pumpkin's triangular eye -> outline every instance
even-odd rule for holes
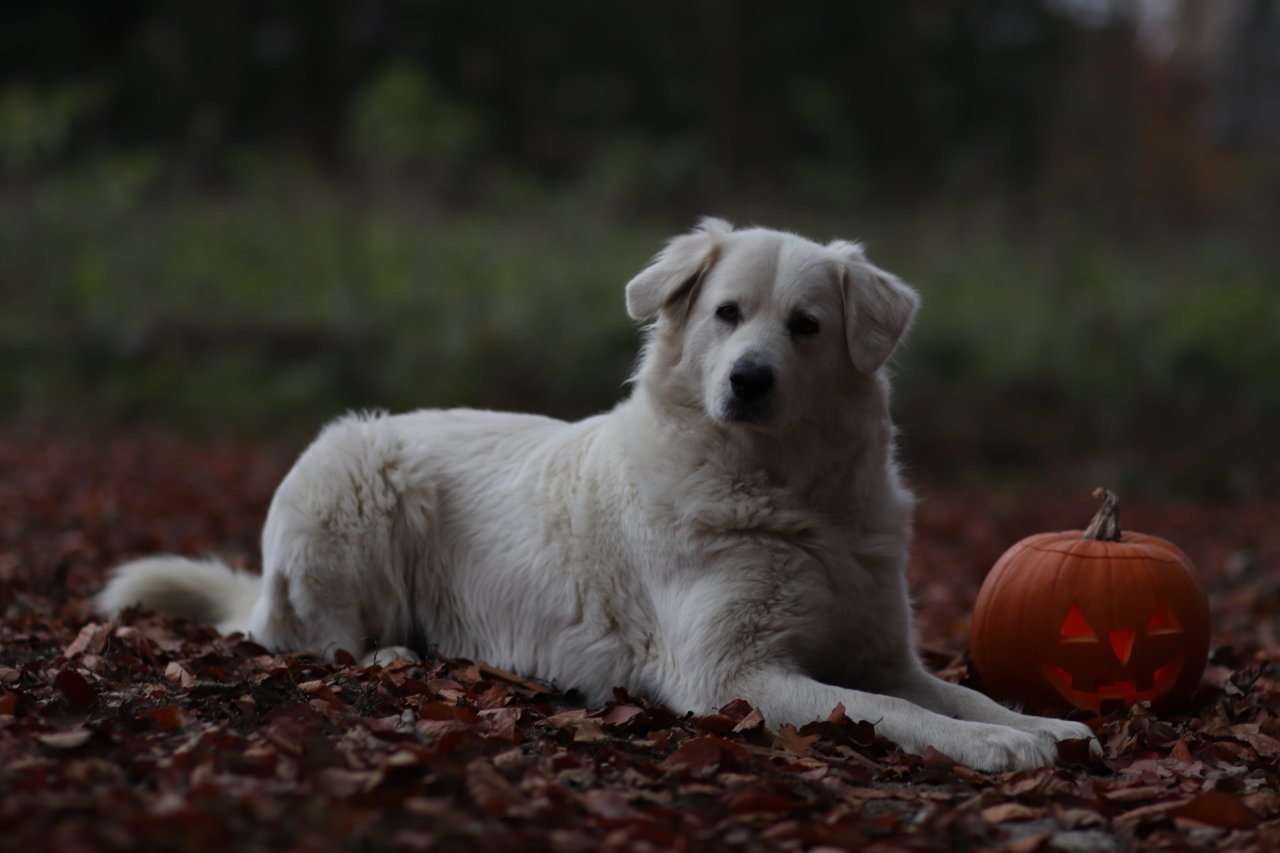
[[[1180,622],[1172,611],[1162,599],[1157,599],[1156,606],[1148,625],[1148,634],[1154,635],[1180,633],[1182,629]]]
[[[1063,642],[1097,642],[1097,636],[1082,614],[1077,604],[1073,603],[1062,623],[1060,630],[1060,637]]]

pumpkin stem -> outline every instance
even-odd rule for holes
[[[1092,492],[1093,497],[1103,501],[1101,506],[1084,532],[1083,538],[1104,541],[1121,541],[1121,532],[1119,522],[1119,500],[1117,495],[1110,490],[1099,487]]]

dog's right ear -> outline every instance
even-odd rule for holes
[[[732,225],[724,220],[708,217],[701,220],[694,230],[670,241],[645,269],[635,276],[626,286],[626,304],[629,315],[636,320],[646,320],[658,315],[663,309],[687,298],[718,257],[724,239],[732,230]]]

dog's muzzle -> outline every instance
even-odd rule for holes
[[[775,384],[774,370],[769,366],[746,358],[738,360],[732,367],[729,376],[730,394],[725,402],[725,413],[729,420],[757,423],[766,423],[770,417],[769,396]]]

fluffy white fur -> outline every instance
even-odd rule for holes
[[[263,534],[264,575],[259,579],[214,563],[154,557],[120,567],[97,603],[110,616],[133,604],[206,620],[278,650],[350,651],[375,661],[431,648],[537,676],[602,703],[616,684],[682,711],[707,712],[739,696],[758,706],[771,725],[826,717],[837,704],[913,753],[931,746],[976,769],[999,770],[1051,764],[1057,739],[1090,737],[1082,724],[1022,715],[925,673],[914,651],[905,579],[913,502],[896,469],[884,366],[919,306],[914,290],[868,262],[858,245],[840,241],[822,246],[794,235],[709,220],[672,242],[625,289],[630,316],[653,322],[629,398],[610,412],[572,424],[535,416],[461,410],[343,418],[328,426],[300,458],[274,496]]]

